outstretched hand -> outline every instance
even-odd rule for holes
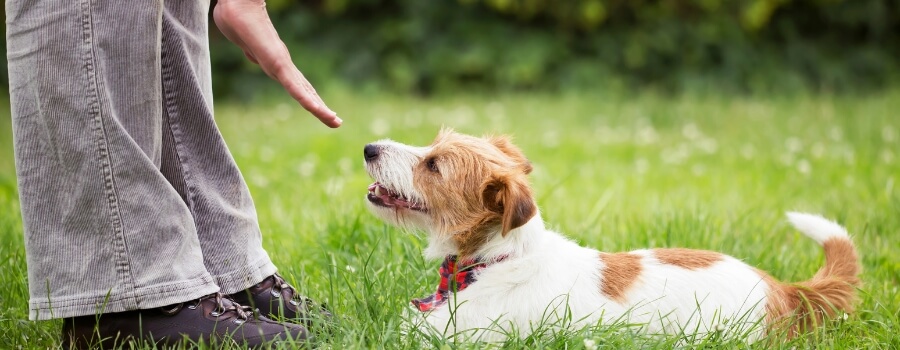
[[[280,39],[266,11],[265,0],[219,0],[214,10],[213,17],[218,28],[228,39],[240,47],[249,60],[259,65],[268,76],[280,83],[293,98],[299,102],[301,106],[311,113],[327,126],[337,128],[343,123],[335,112],[328,108],[313,87],[293,63],[286,45]]]

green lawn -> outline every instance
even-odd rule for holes
[[[511,133],[536,167],[531,180],[547,225],[584,244],[610,252],[651,247],[689,247],[722,251],[770,272],[779,279],[795,281],[810,278],[824,260],[819,246],[787,225],[783,213],[791,209],[819,213],[843,223],[853,235],[864,265],[859,312],[818,332],[783,344],[783,348],[900,348],[900,254],[900,89],[867,96],[780,96],[765,98],[593,94],[555,95],[471,95],[425,100],[391,95],[361,96],[339,91],[324,95],[333,109],[339,112],[347,125],[337,130],[327,129],[285,99],[245,106],[220,100],[217,109],[219,123],[254,195],[267,248],[282,273],[305,293],[327,303],[338,316],[335,331],[317,337],[324,348],[403,348],[442,347],[440,340],[401,336],[401,315],[411,298],[429,294],[435,286],[437,262],[422,261],[423,238],[384,225],[365,209],[364,198],[369,180],[362,166],[362,148],[367,142],[388,137],[405,143],[428,144],[443,124],[471,134]],[[0,286],[0,348],[47,348],[58,344],[59,322],[28,322],[25,257],[15,185],[8,108],[4,105],[0,124]],[[500,345],[509,348],[584,348],[584,339],[592,339],[602,348],[678,346],[679,338],[646,338],[616,329],[597,328],[516,340]],[[703,347],[730,347],[740,343],[709,339]],[[478,345],[447,343],[452,348],[482,347]]]

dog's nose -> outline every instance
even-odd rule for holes
[[[373,161],[377,159],[379,156],[381,152],[381,148],[379,146],[371,144],[367,144],[364,148],[364,157],[367,162]]]

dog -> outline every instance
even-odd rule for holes
[[[467,334],[475,339],[500,340],[517,333],[523,338],[549,324],[571,327],[621,323],[640,326],[648,334],[704,334],[728,332],[757,340],[771,332],[786,332],[789,338],[822,324],[825,319],[853,311],[860,267],[855,247],[844,227],[814,214],[788,213],[788,219],[797,229],[824,247],[825,265],[809,280],[793,284],[780,282],[763,271],[719,252],[676,248],[649,249],[612,253],[582,247],[545,227],[527,178],[533,166],[507,136],[474,137],[443,129],[429,147],[414,147],[385,139],[364,147],[366,172],[376,181],[368,187],[367,206],[386,222],[403,228],[426,231],[429,244],[423,253],[427,259],[443,260],[440,270],[441,282],[433,295],[412,301],[413,311],[425,319],[421,325],[448,335]]]

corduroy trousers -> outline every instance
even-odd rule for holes
[[[249,287],[277,271],[263,248],[256,213],[248,188],[214,121],[208,37],[208,1],[26,0],[6,1],[7,46],[16,169],[25,236],[31,319],[48,319],[153,308],[190,300],[219,291],[229,295]]]

